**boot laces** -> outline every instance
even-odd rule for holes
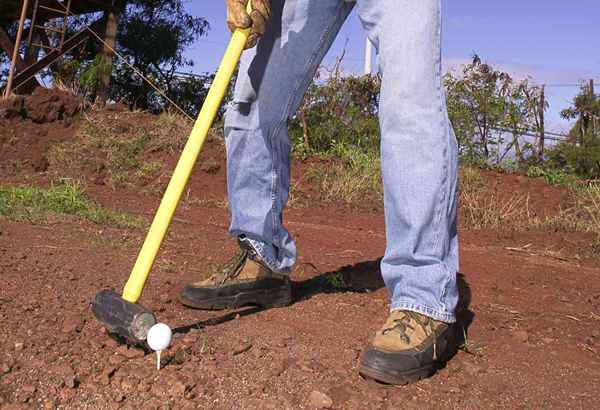
[[[427,338],[434,333],[433,326],[433,322],[430,318],[412,311],[405,311],[403,316],[397,319],[393,319],[393,325],[386,327],[382,330],[383,335],[391,331],[395,331],[403,342],[408,345],[410,342],[410,338],[407,334],[407,330],[417,330],[411,323],[413,320],[418,326],[422,328]],[[436,341],[434,337],[433,350],[434,348],[434,358],[437,358],[437,350]]]
[[[245,249],[241,249],[226,262],[217,268],[215,272],[213,273],[212,278],[214,282],[221,286],[227,282],[237,277],[241,273],[243,265],[246,260],[248,256],[248,251]]]

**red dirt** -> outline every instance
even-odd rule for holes
[[[40,87],[36,89],[32,95],[27,97],[17,96],[7,100],[0,100],[0,173],[8,174],[29,171],[41,172],[46,170],[48,166],[48,161],[45,154],[52,145],[72,137],[78,122],[76,117],[79,112],[81,104],[81,99],[61,90],[51,90]]]
[[[176,301],[177,290],[186,282],[201,277],[206,266],[223,260],[234,247],[227,233],[227,211],[218,202],[226,198],[222,145],[212,141],[200,160],[211,158],[222,164],[215,174],[197,169],[159,256],[142,301],[175,330],[175,339],[160,373],[154,369],[154,355],[118,345],[92,317],[87,303],[103,287],[121,288],[146,232],[121,230],[72,219],[41,225],[0,221],[0,408],[103,408],[309,409],[329,398],[334,409],[451,408],[595,408],[600,381],[600,271],[596,260],[578,257],[575,252],[591,239],[588,235],[533,232],[462,231],[462,324],[466,325],[471,354],[461,350],[435,377],[405,387],[389,387],[359,378],[357,371],[358,355],[386,317],[389,302],[377,266],[385,245],[382,212],[368,212],[320,204],[307,208],[291,208],[285,222],[297,240],[301,258],[293,274],[295,303],[287,308],[259,311],[251,308],[230,312],[205,312],[186,309]],[[105,185],[90,184],[89,194],[102,204],[150,217],[160,198],[146,186],[115,190]],[[556,206],[560,192],[516,176],[494,175],[502,194],[529,193],[541,205]],[[32,167],[22,166],[13,174],[0,173],[0,184],[48,184],[48,175],[32,172]],[[2,160],[22,161],[27,152],[20,144],[12,152],[3,147]],[[326,278],[340,272],[347,288],[335,289]],[[29,133],[46,126],[24,122],[12,125]],[[36,141],[19,134],[16,141]],[[172,165],[176,156],[162,158]]]

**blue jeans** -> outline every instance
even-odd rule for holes
[[[458,270],[457,205],[457,144],[447,113],[441,77],[441,0],[357,0],[358,13],[364,28],[378,51],[382,80],[379,111],[387,248],[380,268],[391,298],[391,310],[412,310],[441,321],[454,322],[458,295],[456,276]],[[230,232],[235,236],[244,235],[273,270],[288,273],[296,260],[296,246],[282,223],[282,213],[286,205],[290,182],[290,143],[287,131],[287,120],[296,112],[317,69],[354,4],[341,0],[273,0],[273,19],[257,47],[243,54],[233,100],[226,114],[225,131],[228,165],[228,188],[231,216]]]

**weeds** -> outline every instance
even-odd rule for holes
[[[111,185],[120,186],[157,174],[163,166],[157,162],[146,162],[145,158],[148,153],[163,151],[171,153],[182,148],[189,134],[189,125],[183,118],[173,114],[165,113],[155,119],[150,116],[148,121],[132,125],[122,119],[116,121],[107,116],[98,115],[87,117],[75,138],[53,147],[48,155],[51,170],[59,177],[80,178],[85,174],[106,175]]]
[[[507,199],[501,198],[494,192],[482,191],[484,192],[466,192],[461,195],[461,214],[463,218],[462,222],[467,229],[511,229],[520,230],[537,224],[537,220],[529,213],[529,197],[526,195],[515,195]]]
[[[594,246],[600,245],[600,184],[594,184],[584,187],[574,188],[571,190],[572,206],[559,212],[559,214],[549,218],[544,223],[545,227],[558,231],[588,232],[595,233],[598,237]]]
[[[479,192],[484,189],[485,183],[479,170],[475,168],[471,167],[464,167],[460,169],[459,177],[460,187],[460,193],[471,194],[477,192]]]
[[[107,210],[92,203],[87,197],[80,184],[71,180],[64,180],[47,190],[34,187],[21,186],[17,187],[0,187],[0,214],[10,220],[17,221],[24,221],[32,223],[45,223],[50,216],[71,215],[102,225],[107,225],[122,228],[135,228],[142,225],[142,220],[125,213]]]
[[[553,185],[574,186],[577,180],[575,176],[571,172],[559,169],[553,169],[540,166],[532,166],[527,169],[526,176],[534,178],[539,177],[543,177],[545,181],[549,185]]]
[[[380,173],[381,166],[378,154],[361,152],[345,144],[335,144],[327,156],[341,158],[341,162],[326,166],[321,164],[311,167],[307,175],[308,180],[315,182],[319,185],[321,197],[320,199],[329,202],[335,202],[354,203],[375,196],[382,200],[383,194]]]
[[[325,279],[326,283],[334,289],[339,290],[344,290],[349,288],[349,287],[345,280],[344,276],[342,272],[336,272],[334,273],[326,276]]]

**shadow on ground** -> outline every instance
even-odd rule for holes
[[[305,264],[313,268],[319,274],[309,279],[293,282],[293,295],[294,303],[309,299],[313,296],[319,294],[344,293],[367,293],[377,291],[385,286],[380,270],[380,259],[368,261],[346,266],[334,271],[322,273],[312,264]],[[459,345],[464,345],[466,341],[468,328],[474,320],[475,314],[470,310],[471,296],[471,289],[463,273],[458,273],[457,280],[459,291],[459,301],[457,311],[457,322],[456,331]],[[193,329],[199,329],[209,326],[214,326],[242,317],[258,313],[266,309],[259,307],[247,307],[239,309],[228,310],[222,315],[214,317],[192,324],[173,329],[174,333],[187,333]]]

